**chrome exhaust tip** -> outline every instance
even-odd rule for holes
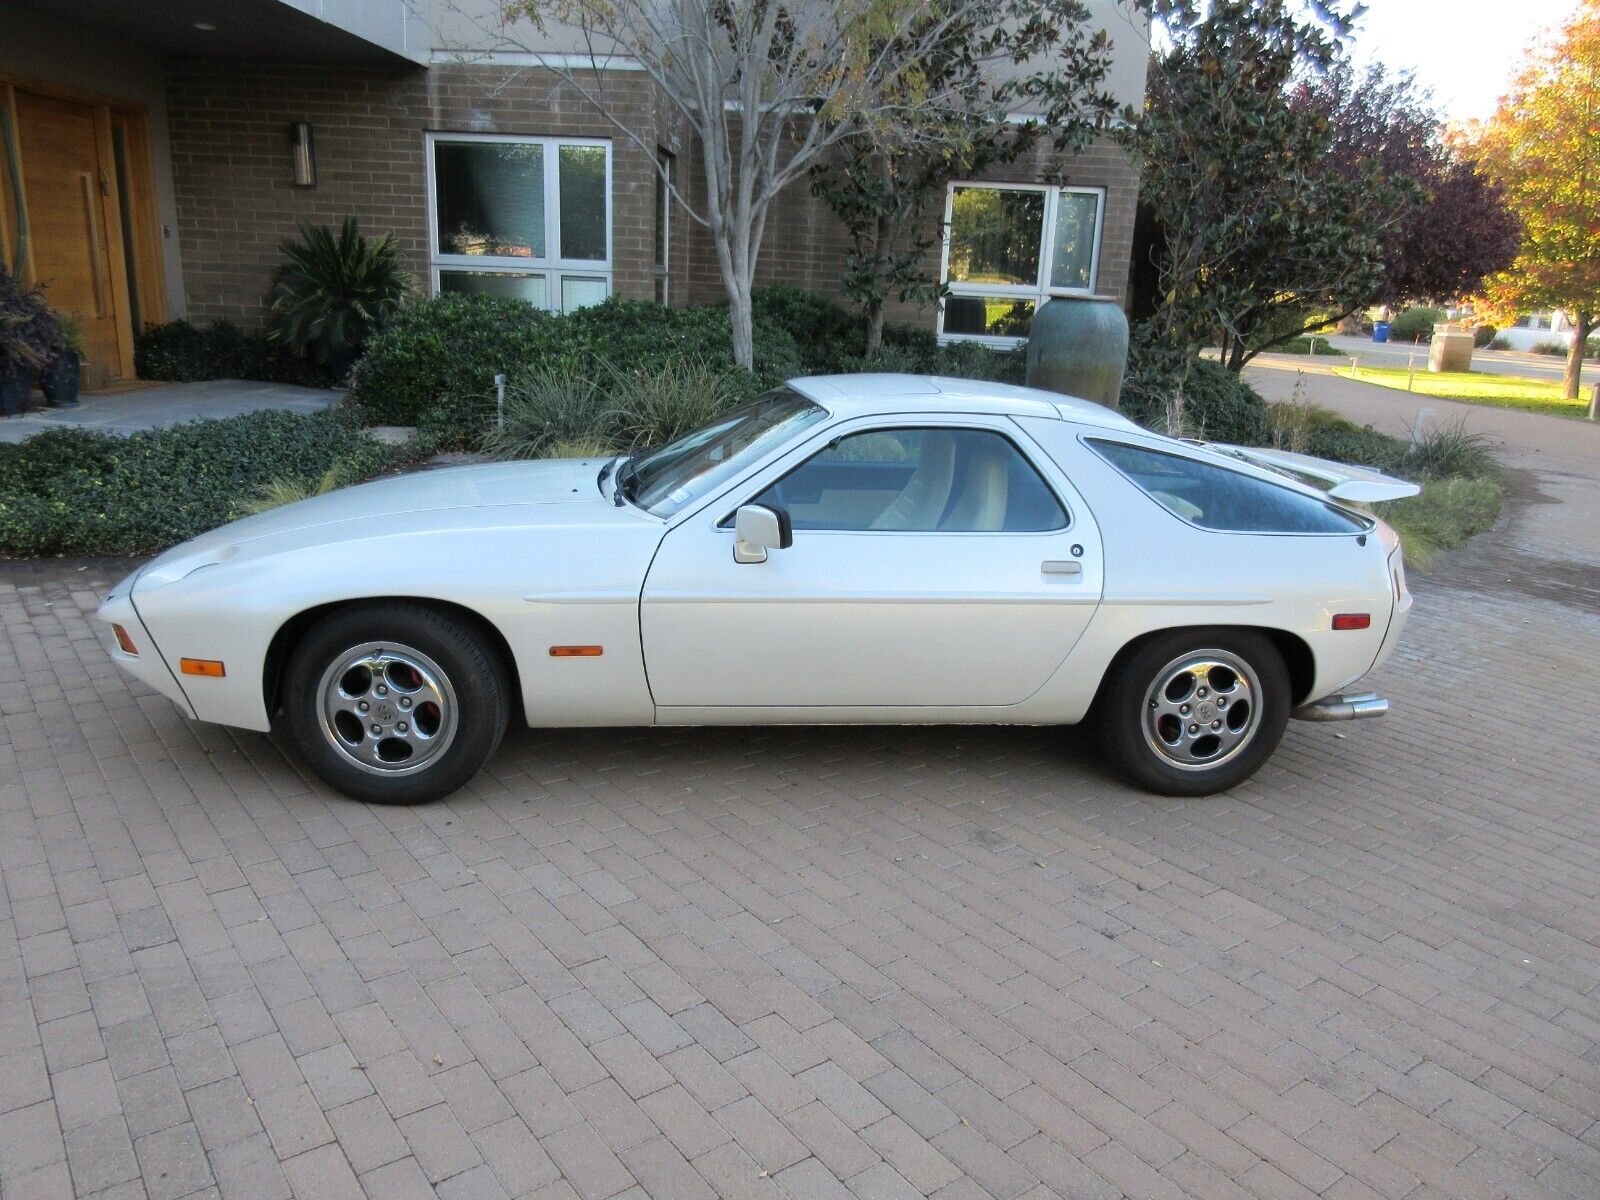
[[[1337,721],[1374,718],[1386,715],[1389,710],[1389,702],[1372,691],[1354,694],[1331,696],[1296,709],[1291,714],[1295,719],[1311,721]]]

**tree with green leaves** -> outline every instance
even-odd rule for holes
[[[934,214],[948,179],[977,176],[996,165],[1013,162],[1044,141],[1058,154],[1078,153],[1116,114],[1116,100],[1103,89],[1114,48],[1106,31],[1090,24],[1091,12],[1081,0],[985,0],[966,9],[921,56],[917,71],[902,78],[907,103],[881,120],[862,124],[834,155],[812,167],[812,189],[844,224],[849,238],[843,291],[863,309],[868,351],[881,344],[885,306],[892,299],[926,305],[945,290],[929,263],[940,234]],[[885,57],[902,59],[940,17],[932,7],[912,26],[882,46]]]
[[[1585,345],[1600,312],[1600,0],[1584,0],[1556,39],[1532,50],[1510,93],[1482,131],[1478,147],[1487,172],[1505,190],[1524,231],[1521,249],[1511,269],[1491,280],[1486,290],[1492,309],[1509,313],[1558,308],[1572,315],[1575,336],[1564,374],[1564,394],[1569,400],[1578,398]],[[1591,401],[1589,419],[1600,419],[1600,406]]]
[[[1297,88],[1339,62],[1342,43],[1361,7],[1345,0],[1151,0],[1167,44],[1152,60],[1144,114],[1128,135],[1143,167],[1143,198],[1159,217],[1159,300],[1144,341],[1186,361],[1203,346],[1221,344],[1225,364],[1235,372],[1262,350],[1303,331],[1307,314],[1364,303],[1379,290],[1384,264],[1384,225],[1373,214],[1399,210],[1412,187],[1371,158],[1356,157],[1336,171],[1327,168],[1336,144],[1334,122],[1318,106],[1296,101]]]

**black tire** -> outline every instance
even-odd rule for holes
[[[390,602],[340,610],[314,626],[298,643],[288,661],[283,692],[284,726],[311,769],[330,786],[358,800],[389,804],[415,804],[435,800],[456,791],[474,777],[495,752],[508,725],[511,691],[507,668],[494,648],[468,622],[420,603]],[[398,649],[375,652],[374,662],[391,653],[401,656],[400,663],[421,663],[427,673],[414,676],[425,681],[414,694],[423,697],[412,713],[401,712],[393,705],[413,703],[396,687],[389,705],[372,691],[362,693],[367,703],[382,709],[371,714],[403,722],[375,727],[393,735],[365,746],[367,725],[359,725],[337,746],[345,726],[323,718],[327,679],[347,680],[335,668],[361,647],[391,643]],[[406,716],[420,738],[430,697],[440,696],[435,734],[448,731],[438,743],[414,752],[396,731],[407,730]],[[406,750],[407,759],[361,765],[356,757],[385,758],[379,748],[390,745]],[[368,672],[369,686],[376,688],[390,679],[381,672],[376,679]],[[430,677],[436,669],[443,683]]]
[[[1178,797],[1198,797],[1222,792],[1247,780],[1266,762],[1281,741],[1292,707],[1291,681],[1282,655],[1267,637],[1251,631],[1226,628],[1195,628],[1154,635],[1118,659],[1104,684],[1093,719],[1101,744],[1114,767],[1135,785],[1159,794]],[[1183,747],[1186,731],[1197,728],[1201,736],[1188,745],[1206,751],[1206,723],[1179,727],[1176,732],[1177,744],[1169,742],[1157,708],[1152,706],[1151,694],[1158,684],[1183,672],[1186,658],[1236,660],[1255,676],[1258,686],[1251,686],[1245,675],[1245,696],[1235,696],[1235,713],[1242,698],[1246,714],[1236,735],[1239,740],[1230,750],[1219,736],[1215,765],[1207,765],[1203,753],[1181,766],[1174,759],[1186,757]],[[1232,719],[1226,709],[1206,714],[1223,724]],[[1197,692],[1189,696],[1191,707],[1201,702]],[[1226,668],[1218,678],[1226,683]]]

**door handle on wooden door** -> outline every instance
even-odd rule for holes
[[[95,183],[89,172],[81,172],[80,177],[90,249],[90,264],[97,319],[107,316],[108,302],[106,291],[104,259],[107,252],[102,240],[101,223],[97,210],[98,198],[95,193]]]

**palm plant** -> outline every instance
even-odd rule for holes
[[[292,349],[303,351],[342,380],[370,337],[412,290],[412,280],[400,266],[397,245],[389,233],[371,240],[360,233],[355,217],[347,217],[338,232],[326,227],[300,226],[300,240],[282,242],[281,249],[287,259],[274,274],[269,335]]]

